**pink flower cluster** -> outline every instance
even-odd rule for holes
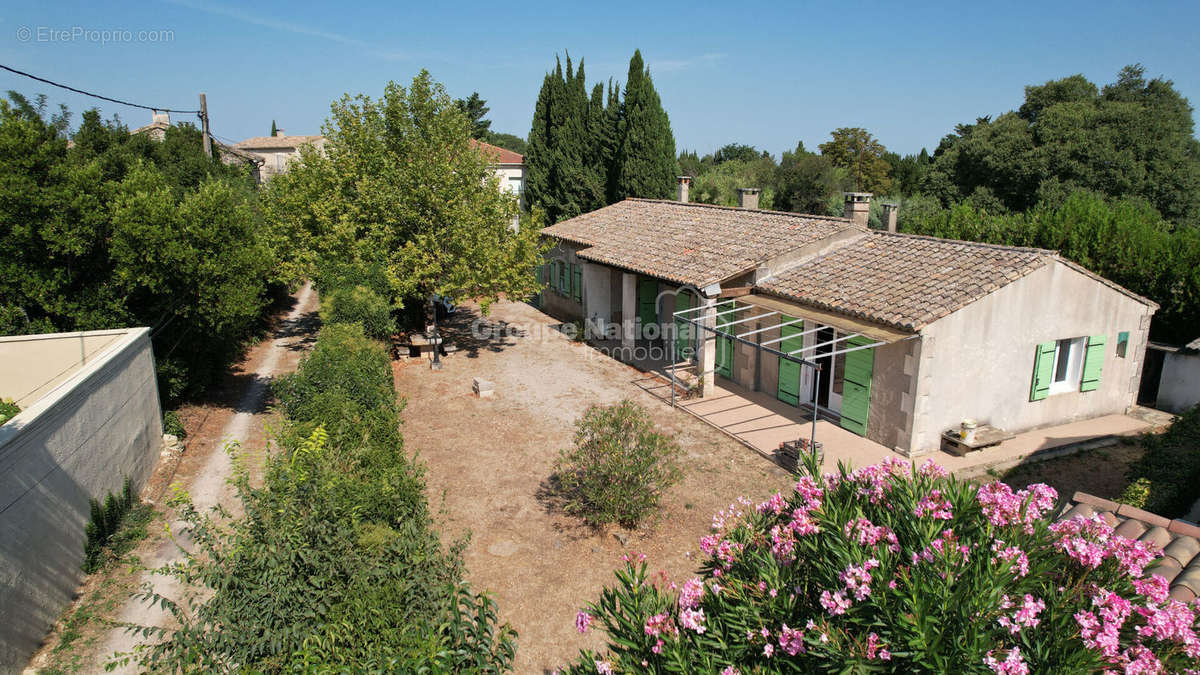
[[[594,620],[594,617],[585,611],[578,611],[575,624],[576,628],[579,633],[586,633],[589,629]]]
[[[942,531],[941,536],[920,552],[912,552],[911,561],[914,565],[922,562],[931,563],[938,560],[952,561],[952,555],[956,552],[964,563],[970,560],[970,547],[965,544],[960,544],[953,530],[947,529]]]
[[[1044,484],[1033,484],[1027,488],[1014,493],[1010,486],[998,481],[980,487],[977,496],[977,500],[991,523],[996,526],[1001,527],[1013,524],[1022,524],[1026,533],[1032,534],[1034,522],[1041,518],[1054,507],[1058,496],[1054,489]]]
[[[1006,658],[1002,661],[998,660],[989,654],[985,659],[985,664],[995,672],[1004,675],[1026,675],[1030,672],[1028,666],[1024,661],[1020,653],[1020,648],[1015,646],[1010,649]]]
[[[786,623],[781,626],[779,633],[778,640],[780,648],[789,655],[795,656],[805,651],[804,636],[804,631],[790,628]]]
[[[1119,595],[1104,589],[1099,589],[1092,597],[1092,605],[1098,611],[1081,611],[1073,615],[1081,630],[1081,638],[1087,647],[1098,651],[1111,661],[1115,662],[1120,652],[1120,631],[1124,623],[1133,611],[1132,603]]]
[[[1017,606],[1007,595],[1003,595],[1000,608],[1004,610],[1012,609],[1016,605],[1016,610],[1011,615],[1003,615],[998,619],[998,623],[1012,634],[1018,633],[1024,628],[1034,628],[1041,622],[1037,617],[1039,613],[1045,609],[1045,602],[1029,594],[1025,594],[1021,605]]]
[[[791,528],[779,525],[775,525],[770,532],[772,544],[771,547],[771,552],[780,563],[784,565],[788,565],[795,561],[794,551],[796,543],[795,536]]]
[[[697,607],[705,594],[705,588],[704,581],[699,577],[693,577],[684,583],[680,591],[678,602],[680,609],[688,609]]]
[[[1049,529],[1060,537],[1057,546],[1082,565],[1091,569],[1097,568],[1107,559],[1115,559],[1125,573],[1136,578],[1142,576],[1144,567],[1158,557],[1159,552],[1144,542],[1129,539],[1114,534],[1113,528],[1105,522],[1098,513],[1089,517],[1080,515],[1051,525]]]
[[[845,586],[846,592],[853,595],[855,600],[861,601],[871,594],[870,584],[873,579],[869,571],[879,566],[879,560],[872,558],[857,566],[852,564],[839,574],[839,578]]]
[[[1172,600],[1162,605],[1152,602],[1143,607],[1137,607],[1136,611],[1146,620],[1146,624],[1138,627],[1137,634],[1141,637],[1174,642],[1183,646],[1185,654],[1194,659],[1200,659],[1200,639],[1195,633],[1196,613],[1184,603],[1176,600]]]
[[[917,471],[918,475],[934,478],[945,478],[949,476],[949,471],[931,459],[927,459]]]
[[[681,610],[679,623],[684,627],[699,634],[703,634],[707,630],[704,624],[706,617],[703,609],[693,609],[690,608]]]
[[[941,490],[934,488],[931,492],[920,500],[914,509],[914,514],[918,517],[923,517],[927,515],[934,519],[947,520],[952,519],[952,506],[948,500],[943,497]]]
[[[992,543],[992,550],[995,555],[992,559],[992,562],[1003,561],[1010,562],[1018,578],[1026,576],[1029,572],[1029,560],[1027,555],[1022,549],[1017,546],[1007,546],[1003,540],[997,539]]]
[[[905,461],[889,457],[879,464],[866,466],[856,469],[847,476],[847,481],[855,486],[857,495],[868,499],[871,504],[879,503],[893,484],[897,469],[902,467],[906,473],[909,469]]]
[[[891,652],[885,647],[877,634],[871,631],[868,635],[866,650],[866,657],[871,660],[891,661]]]
[[[756,509],[760,514],[773,513],[777,515],[781,514],[785,508],[787,504],[785,497],[781,493],[777,492],[768,499],[768,500],[757,505]]]
[[[875,546],[881,542],[886,542],[888,550],[894,553],[900,553],[900,548],[896,534],[889,528],[885,526],[876,526],[864,517],[858,517],[847,522],[842,532],[846,538],[856,542],[862,546]]]
[[[822,487],[810,476],[804,476],[799,479],[795,486],[795,490],[798,494],[803,503],[802,507],[809,512],[821,508],[824,491]]]

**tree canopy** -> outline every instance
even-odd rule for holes
[[[939,146],[922,189],[949,204],[975,196],[978,202],[992,200],[1011,211],[1025,211],[1044,199],[1060,202],[1077,187],[1115,198],[1134,197],[1145,199],[1172,223],[1200,225],[1200,143],[1193,135],[1192,107],[1168,79],[1146,79],[1143,67],[1131,64],[1122,70],[1114,83],[1098,88],[1080,74],[1025,88],[1025,101],[1018,110],[960,125]]]
[[[890,166],[885,157],[886,148],[864,128],[838,128],[830,133],[833,139],[820,145],[821,154],[829,159],[834,166],[847,169],[856,191],[884,194],[891,189]]]
[[[474,92],[466,99],[456,99],[455,104],[462,113],[467,116],[470,123],[470,133],[472,138],[486,141],[490,130],[491,121],[485,118],[490,109],[485,100],[481,98],[478,92]]]

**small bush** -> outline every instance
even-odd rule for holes
[[[176,411],[171,410],[164,413],[163,422],[163,430],[164,434],[169,434],[181,439],[186,437],[186,430]]]
[[[1148,478],[1141,477],[1126,486],[1116,501],[1125,504],[1138,508],[1144,509],[1146,507],[1153,489],[1153,486]]]
[[[356,285],[336,288],[328,293],[322,304],[321,311],[322,319],[326,324],[341,323],[357,323],[361,325],[366,336],[371,338],[385,341],[390,339],[394,331],[394,323],[391,313],[391,308],[386,299],[366,286]]]
[[[1121,537],[1097,514],[1055,522],[1057,494],[1042,483],[1017,492],[1000,482],[979,486],[956,481],[931,461],[918,468],[898,460],[824,475],[811,460],[794,488],[757,504],[743,497],[713,518],[713,531],[699,541],[706,558],[698,575],[678,586],[657,581],[648,573],[644,556],[628,556],[613,585],[576,617],[576,628],[585,632],[594,621],[609,634],[606,653],[585,651],[566,672],[574,675],[600,673],[1009,673],[1181,672],[1195,667],[1200,654],[1196,606],[1169,598],[1168,581],[1156,573],[1155,560],[1163,554],[1150,544]]]
[[[19,406],[12,399],[7,398],[3,399],[0,399],[0,426],[17,415],[20,411]]]
[[[104,552],[118,533],[127,514],[138,503],[130,482],[127,477],[119,494],[108,493],[102,502],[96,499],[89,500],[90,519],[85,528],[86,538],[84,548],[85,556],[83,571],[89,574],[101,568],[105,560]]]
[[[567,513],[580,516],[593,525],[616,523],[632,527],[658,506],[662,493],[682,477],[678,462],[681,451],[674,439],[657,431],[645,409],[632,401],[624,400],[614,406],[591,406],[577,422],[574,447],[561,452],[555,466],[555,481]]]
[[[1131,466],[1127,477],[1136,483],[1144,478],[1150,487],[1144,508],[1167,518],[1184,517],[1200,496],[1200,406],[1195,406],[1179,416],[1162,434],[1146,434],[1142,436],[1142,443],[1145,449],[1143,456]]]

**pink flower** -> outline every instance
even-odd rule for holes
[[[594,617],[588,613],[580,610],[577,614],[575,623],[578,633],[586,633],[589,629],[594,619]]]
[[[804,476],[799,479],[795,486],[795,490],[804,502],[804,509],[810,511],[818,509],[821,507],[824,490],[812,477]]]
[[[773,513],[778,516],[784,509],[786,505],[786,501],[782,494],[777,492],[765,502],[759,504],[756,509],[760,514]]]
[[[1017,546],[1006,546],[1004,541],[998,539],[993,542],[992,551],[997,554],[992,559],[992,563],[1001,560],[1012,563],[1012,567],[1018,578],[1026,576],[1029,572],[1029,561],[1025,552]]]
[[[1045,602],[1029,594],[1025,594],[1022,605],[1011,616],[1003,615],[998,619],[998,623],[1009,630],[1011,634],[1016,634],[1023,628],[1029,628],[1036,627],[1040,621],[1036,616],[1045,609]],[[1001,608],[1008,609],[1014,605],[1006,594],[1002,598]]]
[[[1163,576],[1156,574],[1152,574],[1148,579],[1136,579],[1132,582],[1137,592],[1146,597],[1152,602],[1157,603],[1162,603],[1167,600],[1169,591],[1169,585],[1167,581]]]
[[[869,659],[877,659],[885,661],[890,660],[891,656],[890,652],[885,647],[884,649],[877,633],[871,632],[868,635],[866,650],[866,657]]]
[[[1004,675],[1028,675],[1029,669],[1027,665],[1021,657],[1019,647],[1013,646],[1004,661],[999,661],[990,655],[985,658],[985,664],[995,672]]]
[[[651,649],[652,652],[656,654],[661,654],[663,650],[665,642],[661,639],[657,639],[655,645]]]
[[[626,553],[621,556],[621,560],[625,562],[643,562],[648,558],[644,553],[634,552],[631,551]]]
[[[696,608],[705,594],[704,581],[699,577],[693,577],[684,583],[679,595],[678,604],[681,609]]]
[[[771,643],[764,644],[763,653],[767,658],[771,658],[774,652],[774,647]]]
[[[728,666],[721,671],[721,675],[741,675],[740,671],[732,666]]]
[[[948,470],[933,461],[933,459],[927,459],[916,472],[921,476],[937,478],[946,478],[949,474]]]
[[[860,601],[869,596],[871,592],[870,585],[872,578],[869,570],[879,567],[879,562],[873,558],[868,560],[861,566],[850,565],[839,575],[839,579],[845,584],[845,590],[853,595],[855,599]]]
[[[994,482],[981,487],[977,493],[977,500],[989,520],[994,526],[1001,527],[1013,524],[1021,524],[1026,533],[1032,534],[1034,523],[1054,507],[1058,493],[1052,488],[1043,484],[1034,484],[1016,493],[1006,484],[999,482]]]
[[[598,673],[602,675],[611,675],[613,671],[612,670],[612,665],[608,661],[604,661],[596,660],[594,663]]]
[[[921,517],[928,515],[933,519],[948,520],[952,519],[952,506],[948,500],[943,497],[940,489],[933,489],[929,494],[920,500],[914,510],[914,515]]]
[[[795,656],[805,651],[805,647],[803,639],[804,631],[789,628],[787,624],[783,624],[780,630],[778,641],[780,648],[786,653],[792,656]]]
[[[826,590],[820,595],[820,603],[831,616],[837,616],[845,613],[847,609],[851,606],[851,603],[842,591],[833,592]]]
[[[706,628],[704,622],[706,618],[703,609],[685,609],[680,612],[680,624],[684,627],[697,633],[702,634],[706,632]]]
[[[662,634],[671,635],[677,634],[678,630],[674,624],[669,614],[665,613],[661,613],[651,617],[646,620],[644,627],[645,634],[657,637]]]
[[[792,563],[795,559],[794,551],[796,543],[795,535],[792,529],[778,525],[772,528],[770,532],[772,544],[771,551],[777,561],[784,565]]]
[[[889,550],[895,553],[900,551],[897,537],[891,529],[885,526],[876,526],[865,518],[861,517],[848,521],[842,530],[845,537],[863,546],[874,546],[882,542],[887,542]]]

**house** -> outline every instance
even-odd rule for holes
[[[252,154],[263,161],[261,172],[264,180],[268,180],[276,175],[285,173],[292,162],[299,159],[301,147],[308,145],[320,150],[324,147],[326,137],[319,135],[303,135],[289,136],[279,128],[274,136],[254,137],[236,143],[233,147],[240,151]]]
[[[524,189],[526,177],[526,168],[523,156],[513,151],[473,139],[470,140],[471,146],[481,152],[489,159],[489,163],[500,182],[500,188],[511,192],[517,196],[522,212],[526,209],[524,197]]]
[[[1181,413],[1200,403],[1200,337],[1182,346],[1178,346],[1154,342],[1149,343],[1141,386],[1140,400],[1159,409],[1175,413]]]
[[[542,269],[547,286],[540,305],[552,316],[586,321],[591,337],[616,346],[611,353],[625,361],[664,359],[694,363],[695,386],[703,397],[712,394],[717,378],[816,413],[891,449],[910,456],[939,448],[943,432],[969,418],[1014,432],[1126,411],[1134,402],[1149,323],[1157,305],[1047,250],[990,245],[871,230],[865,226],[870,194],[848,193],[845,219],[757,210],[757,190],[742,189],[742,209],[687,202],[689,178],[683,177],[678,201],[629,199],[543,229],[553,246]]]
[[[83,572],[85,529],[90,517],[89,499],[104,500],[108,493],[119,493],[126,479],[139,492],[156,466],[162,447],[162,420],[149,327],[69,333],[0,337],[0,398],[14,398],[22,411],[0,426],[0,454],[4,467],[0,474],[0,605],[8,619],[0,623],[0,672],[21,672],[49,629],[76,596]]]
[[[256,183],[262,180],[261,169],[264,162],[259,156],[238,149],[221,142],[214,138],[211,140],[214,151],[224,164],[231,165],[237,164],[248,167]],[[130,131],[130,135],[145,135],[155,142],[162,142],[165,138],[167,129],[171,126],[169,113],[165,112],[153,111],[151,123]]]

